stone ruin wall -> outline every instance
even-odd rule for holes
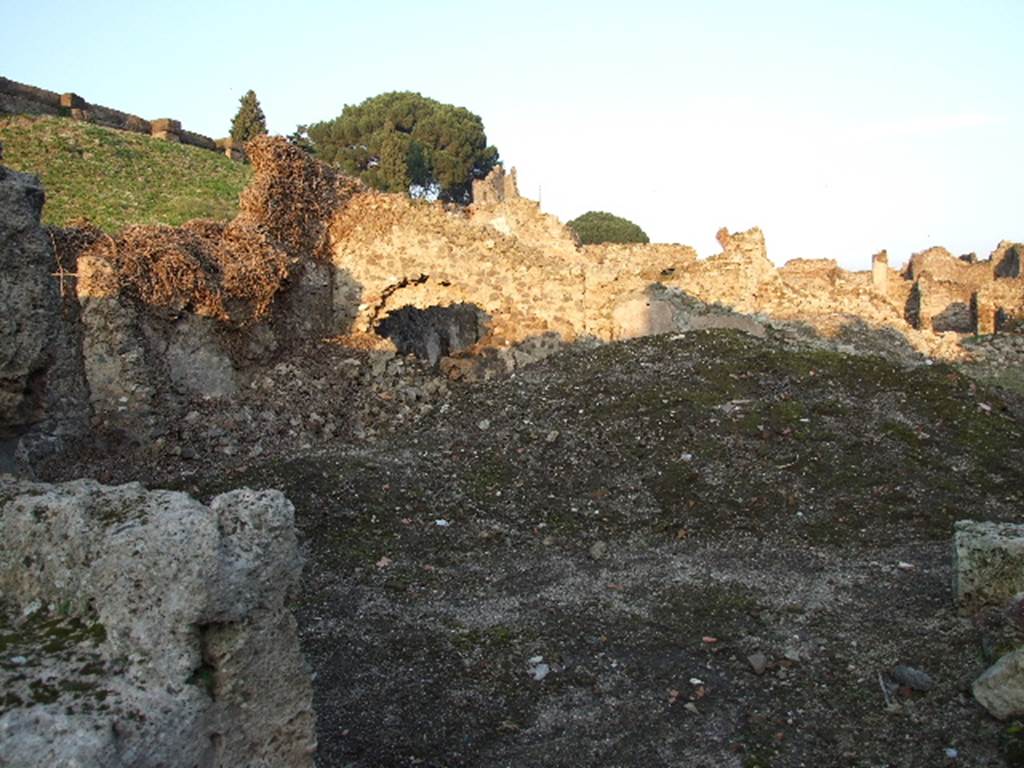
[[[917,255],[903,271],[890,267],[884,253],[876,255],[871,272],[848,272],[829,259],[797,260],[778,268],[768,259],[762,231],[718,232],[722,253],[702,260],[691,247],[676,245],[581,245],[565,225],[516,193],[514,177],[500,169],[476,187],[480,200],[465,209],[372,191],[350,181],[328,199],[304,202],[303,194],[330,187],[320,165],[282,140],[267,139],[263,150],[291,169],[288,176],[257,162],[242,214],[230,227],[254,228],[290,255],[289,276],[274,299],[270,316],[239,329],[183,306],[173,312],[157,311],[111,287],[111,263],[87,254],[78,261],[76,312],[90,401],[99,424],[147,439],[158,437],[181,396],[229,397],[250,384],[263,368],[303,340],[350,334],[372,337],[382,321],[405,306],[421,310],[465,304],[478,313],[478,323],[452,319],[433,342],[433,364],[459,350],[510,349],[527,340],[615,339],[701,326],[693,317],[714,304],[735,312],[801,321],[831,335],[840,326],[857,322],[896,329],[922,352],[937,355],[954,349],[937,345],[934,330],[992,330],[1024,308],[1024,282],[1019,275],[1019,251],[1007,243],[993,260],[968,264],[937,248]],[[55,297],[63,281],[51,276],[53,256],[44,254],[39,283]]]
[[[60,449],[65,442],[87,432],[89,425],[88,393],[83,362],[81,326],[72,287],[62,282],[50,239],[39,223],[45,195],[36,178],[0,168],[0,354],[0,473]]]
[[[146,120],[136,115],[89,102],[76,93],[59,93],[13,81],[0,75],[0,115],[41,115],[62,116],[119,130],[145,134],[161,139],[193,146],[222,153],[238,162],[244,159],[244,148],[230,139],[214,140],[204,135],[183,129],[179,121],[168,118]]]

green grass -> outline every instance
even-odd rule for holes
[[[251,168],[212,151],[155,139],[145,135],[109,129],[64,118],[19,116],[0,118],[0,142],[3,146],[3,164],[15,170],[38,175],[44,185],[47,200],[42,218],[46,224],[63,225],[83,217],[111,234],[131,224],[158,224],[177,225],[194,218],[228,220],[238,212],[238,197],[250,178]]]

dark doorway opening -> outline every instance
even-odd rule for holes
[[[449,306],[437,306],[421,309],[408,305],[390,312],[375,328],[377,334],[392,341],[400,354],[412,354],[434,365],[443,357],[471,346],[485,336],[490,317],[474,304],[462,303]]]

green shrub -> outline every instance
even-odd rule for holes
[[[650,243],[649,237],[638,225],[626,219],[606,212],[596,211],[590,211],[569,222],[568,226],[576,233],[582,244],[619,243]]]

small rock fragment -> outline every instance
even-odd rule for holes
[[[692,714],[696,715],[700,714],[699,710],[694,702],[689,702],[684,705],[684,709],[685,709]]]
[[[529,669],[529,673],[535,681],[541,681],[550,673],[551,669],[547,663],[544,663],[543,656],[537,655],[532,657],[528,661]]]
[[[900,665],[895,667],[891,670],[890,675],[895,682],[902,686],[905,686],[917,691],[924,692],[931,690],[934,686],[934,682],[930,676],[925,672],[912,667]]]
[[[556,441],[560,435],[559,431],[555,430],[551,430],[553,431],[548,432],[545,439],[547,443],[552,443]]]
[[[484,419],[478,422],[478,427],[481,431],[485,431],[489,429],[492,423],[488,419]]]
[[[767,657],[762,652],[757,652],[748,656],[747,659],[754,673],[759,676],[763,674],[767,667]]]
[[[594,560],[601,560],[606,556],[608,547],[606,543],[602,541],[597,541],[589,548],[589,556]]]

